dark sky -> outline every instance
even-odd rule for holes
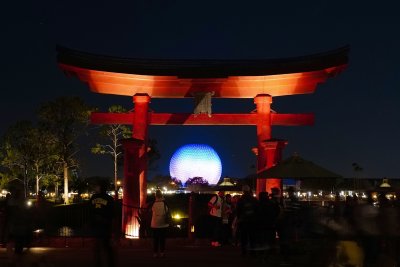
[[[21,119],[32,119],[40,103],[65,95],[78,95],[94,106],[98,106],[105,110],[108,105],[119,104],[131,109],[131,98],[95,94],[77,80],[66,77],[56,66],[55,44],[89,52],[124,57],[149,58],[216,58],[239,59],[276,58],[298,56],[331,50],[347,44],[351,46],[349,66],[342,74],[317,87],[316,94],[274,98],[272,108],[281,113],[315,112],[316,122],[313,127],[273,127],[273,137],[289,140],[289,144],[285,150],[284,158],[298,152],[301,156],[347,177],[354,176],[351,165],[354,161],[364,168],[361,175],[367,177],[400,177],[399,151],[400,147],[400,104],[400,33],[400,4],[384,4],[385,1],[366,1],[356,4],[351,1],[273,1],[225,1],[149,0],[145,1],[61,0],[43,0],[39,1],[8,1],[3,4],[1,50],[1,100],[0,111],[2,118],[0,133],[4,133],[8,126]],[[255,127],[186,127],[170,126],[166,127],[150,127],[150,137],[157,139],[162,156],[158,163],[158,170],[152,172],[149,176],[159,173],[168,174],[169,159],[176,148],[191,142],[206,143],[214,147],[220,155],[223,163],[223,175],[242,177],[255,171],[249,167],[256,162],[250,150],[256,143]],[[87,147],[82,147],[82,175],[112,175],[112,161],[87,153]],[[163,112],[192,112],[192,100],[161,100],[153,99],[151,105],[152,110]],[[249,112],[255,108],[252,99],[244,100],[217,100],[213,102],[214,112]]]

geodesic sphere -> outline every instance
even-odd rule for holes
[[[185,184],[189,178],[197,177],[201,177],[207,180],[209,184],[213,185],[218,183],[221,176],[222,170],[222,166],[221,161],[217,153],[213,148],[208,145],[204,144],[189,144],[181,147],[174,153],[170,161],[170,166],[169,168],[171,177],[178,179]]]

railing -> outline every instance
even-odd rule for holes
[[[30,209],[33,235],[35,240],[40,240],[40,242],[48,242],[45,240],[57,240],[59,245],[66,246],[72,242],[80,242],[84,244],[85,240],[93,236],[92,226],[93,211],[88,202],[84,202],[67,205],[54,205],[48,202],[45,202],[38,206],[32,206]],[[167,196],[167,202],[174,218],[173,223],[169,229],[168,234],[169,238],[185,238],[195,236],[199,238],[207,237],[209,226],[206,213],[209,196],[201,195],[196,194],[194,200],[190,200],[188,195],[176,196]],[[113,236],[117,238],[124,237],[131,237],[147,238],[151,236],[150,222],[148,216],[149,210],[146,208],[141,208],[122,205],[122,201],[115,201],[115,213],[113,227]],[[135,230],[131,224],[126,223],[123,229],[122,209],[134,215]],[[188,214],[192,214],[192,220],[188,219]],[[180,218],[177,217],[176,214],[180,214]]]

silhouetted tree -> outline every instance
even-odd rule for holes
[[[92,153],[97,154],[103,154],[109,155],[112,157],[114,168],[114,183],[115,197],[118,198],[118,186],[117,182],[118,178],[118,170],[119,162],[123,155],[121,140],[125,138],[129,138],[132,134],[130,127],[120,124],[112,124],[110,125],[104,125],[100,127],[99,135],[104,141],[104,142],[96,144],[91,150]],[[124,113],[128,111],[120,105],[114,105],[109,107],[108,112],[113,113]]]
[[[19,121],[8,129],[3,138],[1,147],[2,153],[1,165],[8,170],[8,175],[18,180],[20,176],[25,188],[25,194],[26,196],[29,181],[31,177],[34,177],[36,181],[36,193],[39,194],[40,181],[44,176],[50,173],[50,166],[54,164],[55,156],[55,141],[51,134],[42,128],[33,126],[30,121]]]
[[[209,185],[208,181],[205,178],[201,177],[194,177],[188,179],[185,184],[187,188],[191,191],[200,191],[205,188]]]
[[[79,97],[60,97],[53,101],[49,101],[41,106],[38,113],[40,123],[47,131],[51,133],[56,141],[56,152],[55,154],[58,162],[62,165],[64,181],[64,200],[67,205],[69,203],[68,192],[69,169],[74,166],[77,166],[77,160],[76,158],[78,151],[77,139],[85,133],[88,122],[90,112],[90,108]]]

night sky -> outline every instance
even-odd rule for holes
[[[227,1],[149,0],[143,1],[63,0],[9,1],[3,3],[1,50],[1,98],[0,111],[2,119],[0,134],[19,119],[34,119],[34,114],[40,103],[62,96],[80,96],[89,104],[105,110],[110,104],[120,104],[131,110],[131,97],[92,94],[87,87],[76,79],[66,77],[56,65],[56,44],[87,52],[123,57],[146,58],[252,59],[293,57],[327,51],[349,44],[351,48],[349,66],[343,73],[318,86],[315,94],[273,98],[272,110],[282,113],[315,112],[315,125],[311,127],[273,127],[273,137],[287,139],[289,143],[284,152],[285,158],[297,152],[303,157],[347,177],[353,177],[352,162],[358,163],[364,170],[357,176],[370,177],[400,177],[399,151],[400,121],[400,27],[399,4],[386,4],[382,1],[364,1],[358,5],[348,2],[318,0],[308,1]],[[159,126],[150,128],[150,137],[157,139],[162,157],[150,173],[150,177],[158,173],[168,174],[169,159],[179,146],[189,143],[205,143],[214,147],[221,157],[224,176],[243,177],[254,172],[255,157],[250,150],[256,145],[255,127],[203,127]],[[87,146],[81,146],[82,175],[112,176],[112,162],[105,157],[90,154]],[[249,112],[254,109],[253,99],[213,100],[213,112]],[[166,100],[152,99],[151,109],[158,112],[192,112],[193,100]]]

